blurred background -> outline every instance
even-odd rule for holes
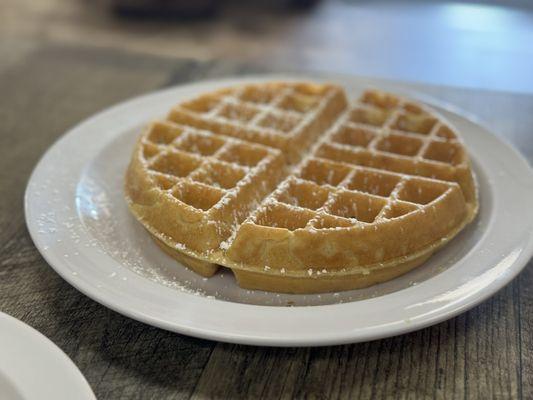
[[[2,0],[0,4],[0,68],[7,68],[26,53],[48,43],[101,48],[169,58],[201,60],[227,59],[287,69],[324,70],[401,80],[466,87],[527,93],[533,93],[533,0],[483,1],[393,1],[321,0],[274,0],[270,1],[220,0]]]

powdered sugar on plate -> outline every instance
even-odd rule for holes
[[[267,292],[244,290],[238,287],[231,271],[222,269],[217,275],[209,279],[205,279],[180,265],[161,251],[153,242],[150,236],[129,212],[123,190],[124,175],[134,142],[141,129],[126,132],[107,146],[98,155],[86,168],[76,188],[76,198],[75,205],[78,215],[78,219],[65,221],[56,221],[53,214],[42,215],[43,232],[48,234],[55,229],[67,230],[74,238],[80,228],[89,231],[92,239],[87,243],[80,243],[81,246],[95,247],[119,262],[122,266],[155,283],[180,291],[222,300],[250,304],[288,306],[318,305],[350,302],[379,296],[409,287],[414,282],[420,282],[438,273],[442,265],[451,265],[456,257],[435,257],[435,261],[425,268],[414,271],[406,276],[371,288],[346,292],[317,295],[295,295],[283,294],[277,295]],[[328,273],[320,270],[310,272],[316,274]],[[455,255],[460,257],[461,251]]]

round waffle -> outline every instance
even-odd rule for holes
[[[273,82],[234,87],[206,94],[177,105],[165,120],[151,124],[138,140],[126,177],[126,197],[132,212],[154,237],[163,250],[202,276],[212,276],[220,266],[231,268],[241,287],[281,292],[306,293],[345,290],[364,287],[394,278],[420,265],[475,217],[478,208],[477,193],[467,153],[456,130],[429,108],[398,96],[374,90],[367,91],[355,102],[349,103],[342,88],[328,84]]]

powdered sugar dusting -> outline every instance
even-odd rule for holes
[[[82,178],[78,183],[79,176],[70,176],[69,171],[59,170],[49,175],[55,177],[32,193],[50,208],[38,216],[39,234],[47,238],[46,245],[41,247],[44,252],[68,249],[64,254],[69,262],[76,262],[77,257],[91,257],[95,253],[106,254],[118,261],[122,268],[109,268],[108,280],[128,284],[133,280],[124,271],[132,271],[146,279],[166,287],[216,299],[254,304],[277,305],[307,305],[345,302],[368,298],[398,290],[426,279],[436,273],[432,266],[438,263],[442,270],[454,260],[441,251],[434,262],[428,263],[427,267],[410,275],[405,283],[401,278],[373,289],[318,296],[301,296],[279,295],[239,289],[236,285],[231,273],[220,274],[210,279],[201,278],[179,266],[156,247],[143,229],[129,214],[122,193],[123,175],[130,156],[130,151],[140,129],[124,133],[115,141],[106,146],[93,162],[84,170]],[[66,202],[62,195],[67,187],[77,186],[78,200]],[[76,279],[88,272],[79,270],[72,274]],[[77,215],[73,215],[69,210],[77,209]],[[483,229],[483,225],[475,225],[474,229]],[[98,287],[104,287],[110,283],[104,282]],[[315,272],[327,273],[322,269]],[[462,251],[455,251],[460,256]]]

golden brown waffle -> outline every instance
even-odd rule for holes
[[[474,218],[478,207],[476,190],[466,151],[455,130],[431,110],[393,95],[369,90],[355,103],[348,107],[343,90],[335,86],[301,83],[268,83],[221,90],[183,103],[172,110],[167,121],[156,122],[141,136],[128,169],[126,191],[131,210],[167,253],[204,276],[212,276],[221,265],[231,268],[242,287],[284,292],[303,293],[344,290],[368,286],[400,275],[423,263],[433,252],[447,242]]]
[[[230,136],[276,148],[282,150],[289,161],[296,162],[307,152],[311,144],[330,124],[346,106],[346,98],[341,88],[333,85],[318,85],[307,83],[299,83],[291,84],[275,82],[261,85],[250,85],[216,91],[182,103],[176,106],[169,115],[169,120],[182,124],[210,130],[215,133]]]

